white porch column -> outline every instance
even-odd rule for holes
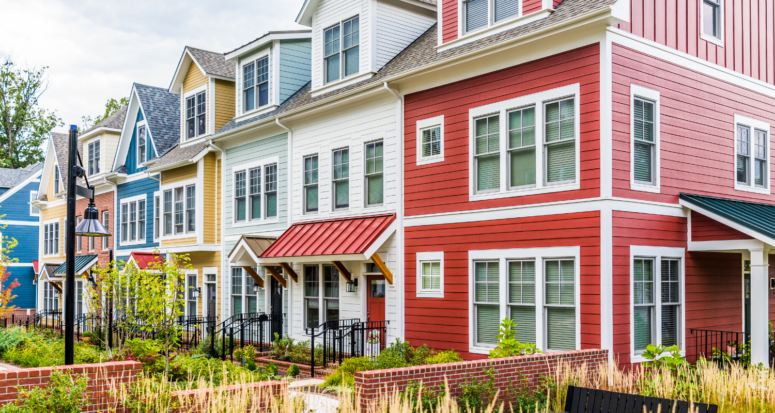
[[[761,249],[750,249],[751,261],[750,287],[751,313],[751,364],[756,365],[762,363],[766,366],[769,361],[769,325],[768,321],[769,309],[768,297],[769,293],[768,272],[768,246],[763,245]]]

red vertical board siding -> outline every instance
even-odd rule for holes
[[[685,192],[771,203],[772,196],[734,190],[734,114],[740,114],[775,125],[775,99],[719,80],[665,61],[645,55],[625,47],[613,44],[613,184],[614,196],[672,203],[677,203],[679,192]],[[661,194],[630,190],[630,87],[633,83],[660,92],[660,162]]]
[[[588,212],[559,215],[416,227],[407,227],[405,231],[405,328],[406,340],[415,345],[425,344],[435,349],[454,349],[467,359],[486,358],[484,355],[469,353],[469,251],[476,250],[572,246],[580,246],[580,329],[582,349],[600,348],[600,212]],[[444,250],[444,298],[416,298],[416,253]]]
[[[692,241],[708,241],[731,240],[738,240],[751,239],[753,238],[733,228],[727,226],[719,222],[692,210],[691,215],[691,237]]]
[[[553,56],[406,96],[405,103],[405,212],[407,216],[500,207],[586,198],[599,196],[600,179],[599,110],[599,45],[595,44]],[[576,83],[580,83],[580,190],[558,192],[471,202],[469,198],[469,109]],[[445,115],[444,162],[418,166],[416,162],[416,121],[440,115]]]
[[[620,29],[659,43],[768,83],[775,84],[775,7],[771,0],[729,0],[724,2],[723,18],[724,48],[701,39],[701,0],[631,0],[631,23],[618,25]]]
[[[539,11],[542,9],[542,0],[523,0],[523,10],[522,14],[525,15]]]
[[[458,0],[443,0],[442,5],[442,38],[443,44],[458,38]]]

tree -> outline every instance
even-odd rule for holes
[[[0,167],[11,168],[21,168],[43,160],[43,144],[50,135],[52,128],[64,125],[54,111],[50,112],[39,106],[39,99],[47,88],[45,72],[48,67],[36,68],[18,68],[11,59],[7,58],[4,62],[0,63],[0,149]]]
[[[19,243],[13,238],[4,237],[0,242],[2,246],[0,249],[0,318],[5,317],[16,308],[9,303],[17,296],[12,295],[12,290],[20,285],[17,278],[11,282],[7,283],[10,273],[6,272],[9,264],[18,261],[17,259],[10,259],[8,253]],[[4,218],[3,214],[0,218]]]
[[[127,97],[124,97],[117,100],[112,98],[107,101],[105,106],[105,110],[102,115],[98,115],[93,119],[89,116],[83,116],[82,118],[83,128],[81,132],[85,131],[91,128],[95,125],[107,118],[116,112],[122,107],[128,105],[129,101]]]
[[[126,265],[125,261],[118,262],[114,261],[106,267],[97,267],[92,272],[95,279],[93,284],[87,280],[84,294],[87,306],[100,322],[100,326],[91,332],[93,339],[97,341],[95,344],[105,348],[109,357],[114,358],[122,353],[124,344],[128,334],[132,331],[131,326],[136,316],[132,298],[136,295],[138,271],[134,265]],[[113,331],[109,331],[107,320],[113,315]],[[107,334],[113,334],[114,339],[112,348]]]

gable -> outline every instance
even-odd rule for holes
[[[184,94],[192,90],[207,84],[207,78],[193,61],[189,66],[188,70],[183,80],[183,92]]]
[[[34,175],[35,178],[17,186],[4,193],[8,197],[0,201],[0,215],[4,220],[21,221],[38,221],[38,216],[30,216],[31,208],[29,204],[31,200],[31,192],[37,192],[39,188],[39,182],[37,178],[40,177],[40,171]]]
[[[127,175],[131,175],[136,173],[145,171],[147,167],[140,167],[138,163],[137,154],[137,147],[138,143],[137,128],[138,123],[143,122],[145,118],[141,107],[138,111],[137,116],[133,123],[130,142],[128,147],[124,165],[127,170]],[[152,141],[152,140],[150,127],[146,126],[146,140],[145,145],[147,153],[147,159],[153,159],[156,155]]]

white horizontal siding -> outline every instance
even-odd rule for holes
[[[377,69],[381,68],[394,57],[403,50],[435,23],[435,19],[430,17],[412,12],[406,9],[382,2],[377,2],[376,39]]]
[[[323,86],[324,30],[336,23],[359,15],[360,67],[360,73],[367,71],[370,66],[371,56],[370,33],[371,21],[369,2],[374,0],[322,0],[314,12],[312,19],[312,85],[313,89]]]

